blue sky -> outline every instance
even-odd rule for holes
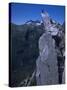
[[[65,7],[63,6],[59,6],[49,5],[35,4],[30,4],[16,3],[11,3],[11,22],[16,24],[20,25],[24,23],[29,20],[41,20],[41,15],[40,14],[42,9],[44,9],[45,12],[46,10],[49,14],[51,18],[52,18],[61,24],[63,24],[63,23],[65,19]]]

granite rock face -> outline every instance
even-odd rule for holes
[[[63,74],[65,74],[64,70],[65,66],[65,36],[64,38],[65,34],[63,26],[64,28],[64,23],[62,26],[56,22],[55,22],[52,20],[47,12],[42,11],[41,15],[42,19],[42,21],[44,28],[43,27],[44,32],[39,39],[39,56],[37,60],[36,61],[36,77],[37,85],[47,85],[56,84],[60,84],[64,83],[65,79],[65,75]]]
[[[58,84],[58,72],[57,59],[57,55],[55,49],[55,44],[54,40],[53,40],[51,35],[46,33],[45,33],[40,37],[39,41],[39,45],[40,55],[37,60],[36,65],[37,63],[37,72],[36,73],[37,85],[45,85]]]

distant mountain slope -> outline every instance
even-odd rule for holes
[[[13,86],[17,86],[20,81],[21,81],[21,76],[22,78],[24,77],[25,79],[26,75],[27,75],[31,74],[34,70],[36,67],[35,65],[37,57],[38,57],[39,53],[38,42],[39,38],[43,33],[42,27],[41,25],[39,26],[33,25],[35,26],[25,24],[23,25],[19,25],[11,24],[11,43],[12,41],[11,45],[11,49],[12,61],[11,60],[12,64],[11,62],[12,68],[11,66],[12,70],[12,78],[11,76],[12,80],[12,84]],[[22,73],[22,77],[21,75]]]

